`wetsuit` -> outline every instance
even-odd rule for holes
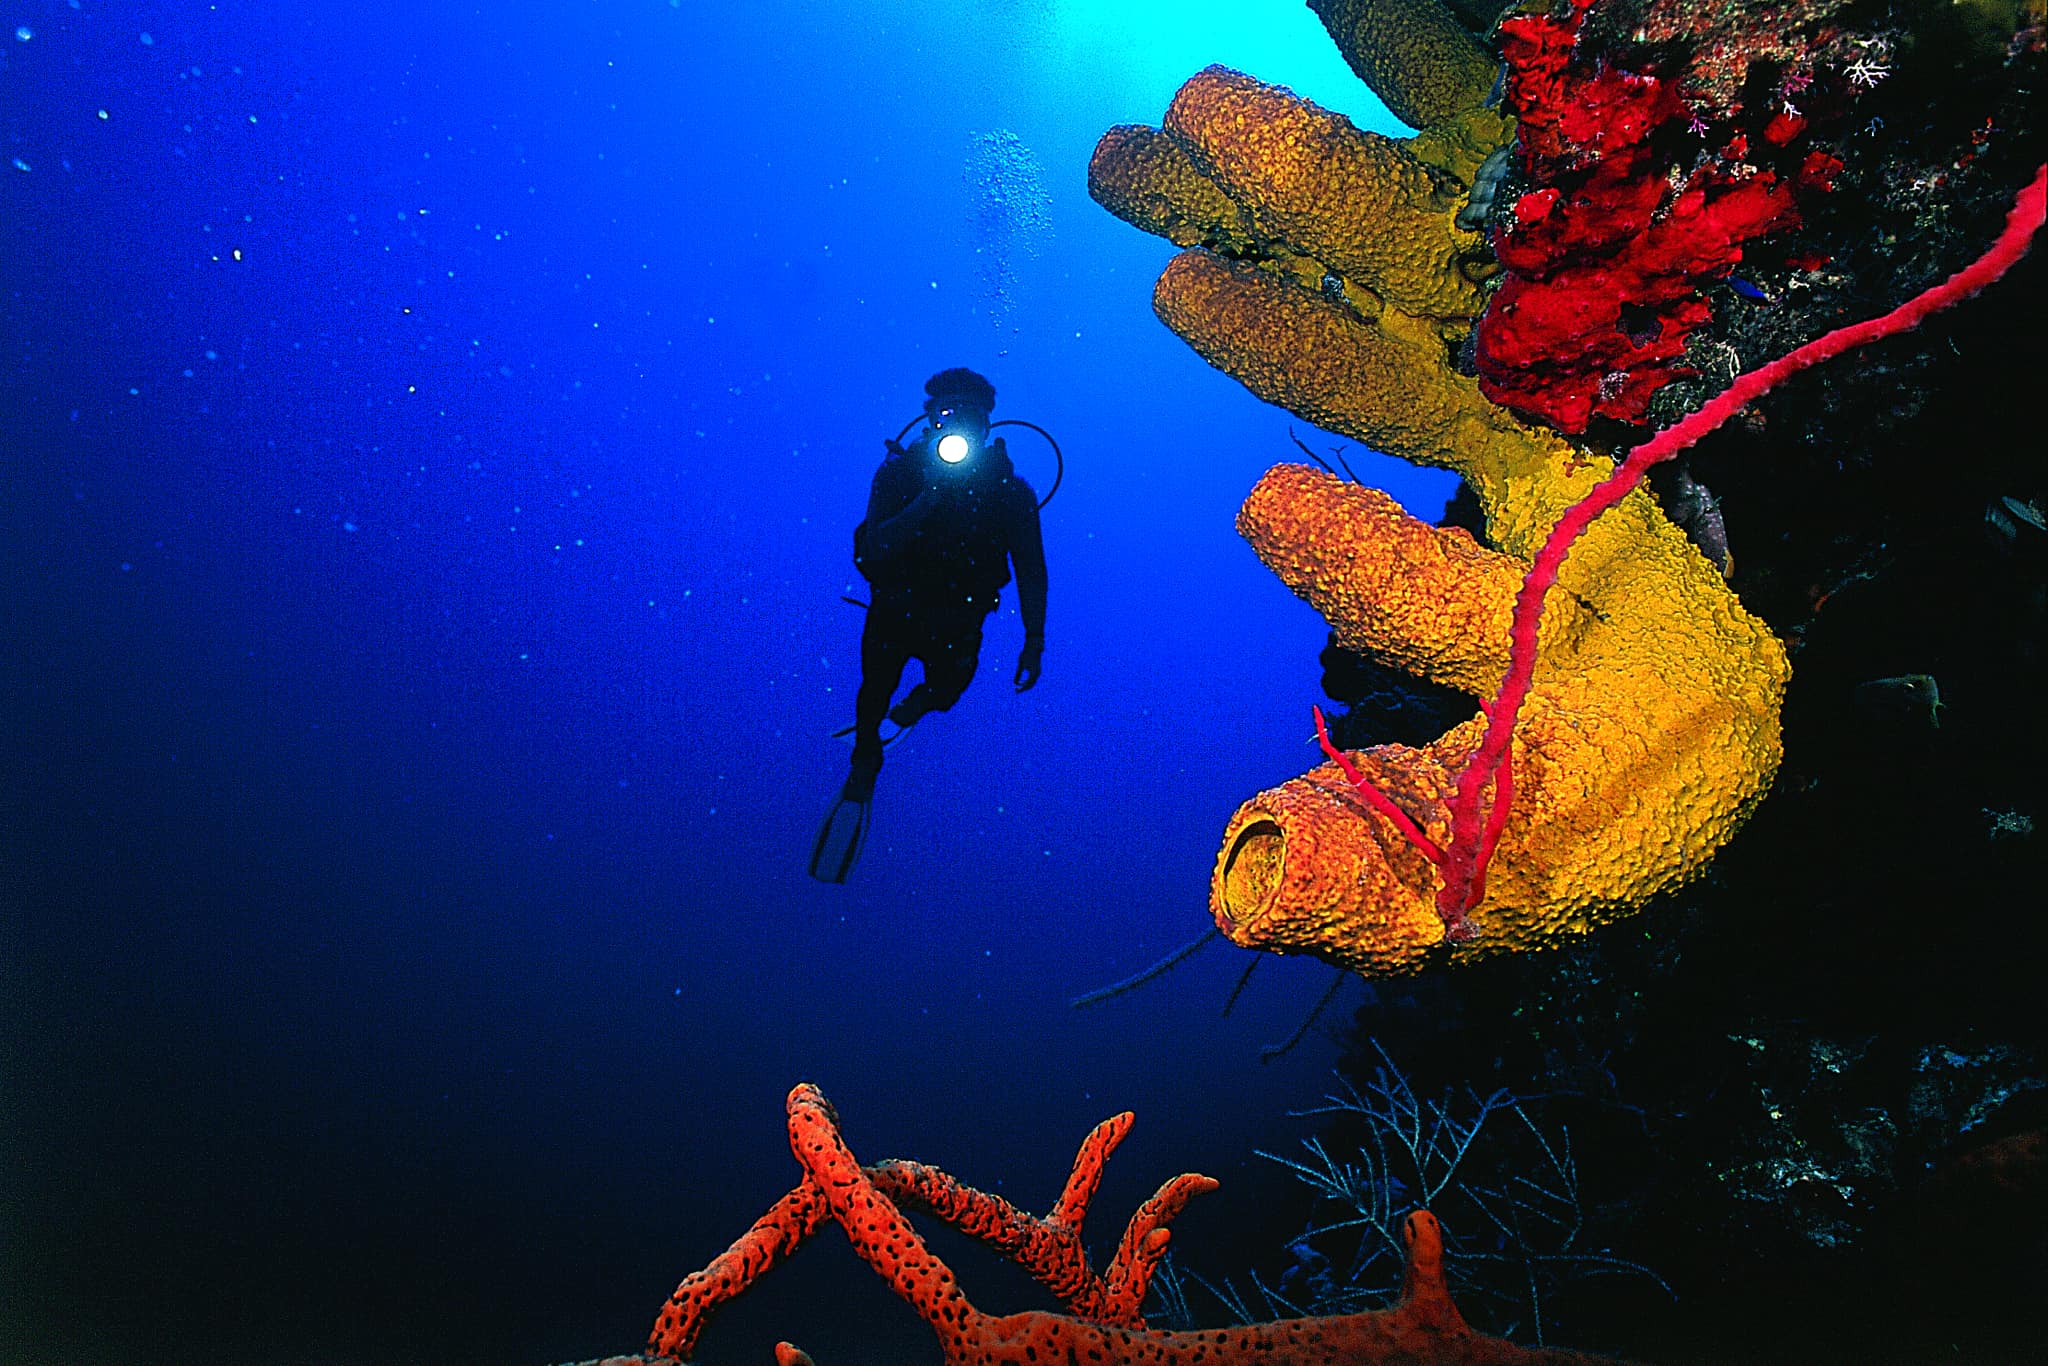
[[[907,662],[914,657],[923,664],[925,679],[904,701],[916,714],[949,708],[969,685],[976,671],[985,619],[997,608],[1000,591],[1015,573],[1028,649],[1042,646],[1047,581],[1036,495],[1012,467],[1002,438],[994,438],[959,467],[947,467],[932,454],[928,432],[909,447],[889,456],[873,477],[866,518],[854,531],[855,564],[874,588],[862,638],[862,681],[857,697],[854,772],[871,780],[883,760],[880,727]],[[937,505],[914,529],[887,545],[875,530],[905,511],[928,488],[940,489]]]

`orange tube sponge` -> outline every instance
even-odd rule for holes
[[[1633,494],[1589,528],[1560,579],[1567,590],[1540,623],[1537,676],[1513,738],[1515,798],[1468,941],[1449,942],[1434,903],[1437,869],[1386,817],[1370,810],[1334,762],[1250,799],[1229,822],[1211,887],[1211,911],[1224,934],[1246,947],[1315,955],[1359,973],[1382,974],[1541,946],[1629,914],[1655,893],[1699,872],[1765,792],[1781,756],[1778,718],[1789,668],[1783,648],[1647,498]],[[1476,546],[1464,532],[1432,527],[1404,514],[1385,495],[1302,466],[1270,470],[1243,504],[1238,527],[1269,567],[1325,616],[1346,648],[1453,687],[1489,694],[1506,668],[1512,601],[1527,562]],[[1385,745],[1351,756],[1358,768],[1439,845],[1449,842],[1448,799],[1484,725],[1477,717],[1421,749]]]

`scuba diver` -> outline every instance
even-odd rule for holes
[[[931,712],[948,710],[976,675],[984,624],[1014,572],[1025,633],[1012,684],[1019,693],[1032,688],[1040,678],[1047,584],[1037,496],[1014,470],[1003,437],[990,435],[995,390],[988,378],[958,366],[939,372],[926,381],[922,431],[906,448],[898,438],[886,441],[887,457],[873,476],[866,516],[854,531],[854,561],[873,589],[861,642],[861,669],[850,772],[818,836],[810,871],[823,881],[844,882],[865,835],[869,805],[884,758],[883,721],[897,727],[891,741]],[[922,663],[923,679],[891,706],[905,666],[913,657]]]

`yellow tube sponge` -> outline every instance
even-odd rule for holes
[[[1101,137],[1090,166],[1090,185],[1099,201],[1115,203],[1118,215],[1134,225],[1183,247],[1199,246],[1235,253],[1253,249],[1256,238],[1247,216],[1194,162],[1186,148],[1168,134],[1140,125],[1122,125]]]
[[[1582,455],[1556,433],[1526,426],[1482,396],[1474,379],[1456,373],[1436,323],[1388,308],[1369,314],[1348,298],[1333,298],[1263,267],[1191,250],[1169,261],[1154,289],[1154,311],[1202,356],[1259,395],[1317,425],[1412,462],[1454,470],[1470,483],[1488,517],[1489,538],[1502,549],[1530,555],[1558,515],[1591,488],[1605,465]]]
[[[1569,558],[1559,594],[1541,623],[1536,677],[1513,737],[1513,803],[1467,941],[1448,941],[1434,903],[1437,869],[1388,818],[1369,809],[1334,762],[1250,799],[1228,823],[1212,886],[1211,911],[1223,932],[1244,947],[1315,955],[1354,971],[1374,975],[1540,947],[1627,915],[1659,891],[1698,873],[1766,792],[1780,758],[1779,714],[1789,669],[1783,648],[1649,500],[1638,492],[1596,521]],[[1385,495],[1302,466],[1278,466],[1259,481],[1239,513],[1239,529],[1270,568],[1325,616],[1347,648],[1449,685],[1490,694],[1506,665],[1511,600],[1527,567],[1521,558],[1479,548],[1464,532],[1432,527],[1401,512]],[[1438,845],[1448,841],[1448,798],[1484,723],[1476,717],[1422,749],[1382,745],[1349,758]]]
[[[1498,78],[1499,64],[1458,22],[1454,14],[1439,0],[1309,0],[1309,7],[1319,16],[1353,71],[1373,89],[1394,115],[1418,130],[1442,123],[1485,103]]]
[[[1436,0],[1318,0],[1317,7],[1354,67],[1419,134],[1386,139],[1282,90],[1212,66],[1178,92],[1159,130],[1118,128],[1102,139],[1090,168],[1090,192],[1114,212],[1187,248],[1162,273],[1152,297],[1157,315],[1207,359],[1266,400],[1392,456],[1457,471],[1478,497],[1488,543],[1412,519],[1384,495],[1293,466],[1272,470],[1246,500],[1238,526],[1264,561],[1329,621],[1342,645],[1387,665],[1481,696],[1494,696],[1508,667],[1511,603],[1550,529],[1614,466],[1493,405],[1452,361],[1476,311],[1486,245],[1454,222],[1479,162],[1505,139],[1506,123],[1487,107],[1497,66]],[[1251,799],[1230,822],[1212,883],[1210,908],[1221,930],[1245,947],[1315,955],[1361,973],[1397,972],[1548,944],[1624,915],[1701,869],[1767,789],[1780,758],[1779,712],[1789,671],[1784,649],[1641,488],[1591,523],[1569,553],[1538,626],[1535,674],[1510,741],[1511,798],[1480,898],[1452,938],[1436,900],[1443,874],[1425,849],[1362,796],[1335,762]],[[1485,726],[1478,716],[1419,749],[1383,745],[1347,759],[1440,850],[1449,839],[1449,801]]]
[[[1259,240],[1279,243],[1322,262],[1330,273],[1357,284],[1402,312],[1436,318],[1470,318],[1479,311],[1478,288],[1457,269],[1459,260],[1485,254],[1479,236],[1455,227],[1453,220],[1470,187],[1412,157],[1402,142],[1357,128],[1346,118],[1221,66],[1211,66],[1184,83],[1166,111],[1165,130],[1233,203],[1243,207]]]

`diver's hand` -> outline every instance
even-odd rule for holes
[[[1039,679],[1041,668],[1042,643],[1028,640],[1020,651],[1013,685],[1018,693],[1031,689]]]

